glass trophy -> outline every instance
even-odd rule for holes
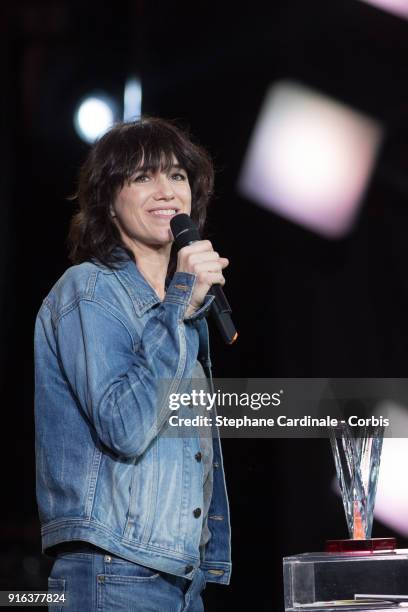
[[[408,550],[397,550],[395,538],[371,538],[374,506],[378,480],[383,439],[383,427],[351,428],[346,421],[340,421],[340,425],[330,431],[330,438],[350,540],[327,540],[325,552],[300,554],[283,559],[285,611],[290,612],[309,610],[375,610],[398,609],[398,602],[394,599],[399,597],[408,602]]]
[[[384,430],[383,426],[377,426],[351,427],[347,421],[343,421],[335,428],[330,428],[330,440],[350,538],[349,540],[329,540],[326,544],[326,552],[337,552],[357,550],[389,550],[395,548],[395,538],[371,538],[375,499],[379,473]]]

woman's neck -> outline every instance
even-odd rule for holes
[[[137,266],[139,271],[155,291],[159,298],[163,301],[165,294],[165,282],[170,258],[171,244],[158,248],[145,245],[132,243],[130,247],[134,255]]]

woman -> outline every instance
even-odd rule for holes
[[[190,436],[167,436],[169,411],[162,381],[174,393],[193,377],[211,377],[206,317],[212,297],[206,295],[212,284],[225,282],[222,272],[229,262],[215,253],[209,241],[198,241],[175,254],[169,221],[175,214],[188,213],[202,230],[213,183],[213,167],[207,154],[174,125],[161,119],[143,119],[137,122],[116,125],[93,146],[81,171],[78,192],[80,210],[73,219],[70,232],[72,266],[62,276],[45,299],[38,314],[35,333],[37,497],[42,528],[43,550],[56,557],[49,580],[49,590],[67,594],[63,610],[150,611],[186,610],[193,612],[203,609],[200,593],[207,582],[230,583],[230,527],[220,443],[196,428]]]

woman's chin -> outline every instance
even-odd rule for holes
[[[152,237],[151,241],[151,245],[156,248],[161,248],[165,249],[166,247],[170,248],[173,242],[173,237],[170,231],[170,228],[167,228],[167,230],[162,232],[157,233]]]
[[[172,233],[170,229],[170,225],[168,225],[167,228],[163,228],[163,229],[158,235],[159,242],[164,246],[169,245],[171,245],[174,239]]]

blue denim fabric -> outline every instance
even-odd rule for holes
[[[48,592],[62,594],[65,598],[65,604],[48,606],[54,612],[200,612],[204,610],[201,593],[206,583],[204,574],[199,568],[195,571],[192,580],[164,573],[109,555],[79,552],[59,555],[54,564],[48,582]]]
[[[191,376],[198,357],[212,383],[206,315],[211,297],[195,315],[185,320],[185,311],[193,289],[196,276],[185,273],[175,273],[162,302],[140,273],[133,261],[129,260],[116,270],[88,262],[68,269],[44,300],[37,317],[35,335],[35,403],[37,498],[42,529],[43,551],[63,541],[83,540],[135,563],[152,567],[160,571],[191,579],[200,565],[199,546],[203,516],[193,511],[203,506],[202,465],[196,458],[200,445],[199,436],[170,438],[162,435],[169,408],[163,398],[159,399],[159,382],[165,379],[171,382],[170,392],[176,392]],[[205,549],[205,560],[201,565],[207,581],[229,584],[231,570],[229,513],[219,436],[215,430],[213,446],[214,485],[207,522],[212,536]]]

